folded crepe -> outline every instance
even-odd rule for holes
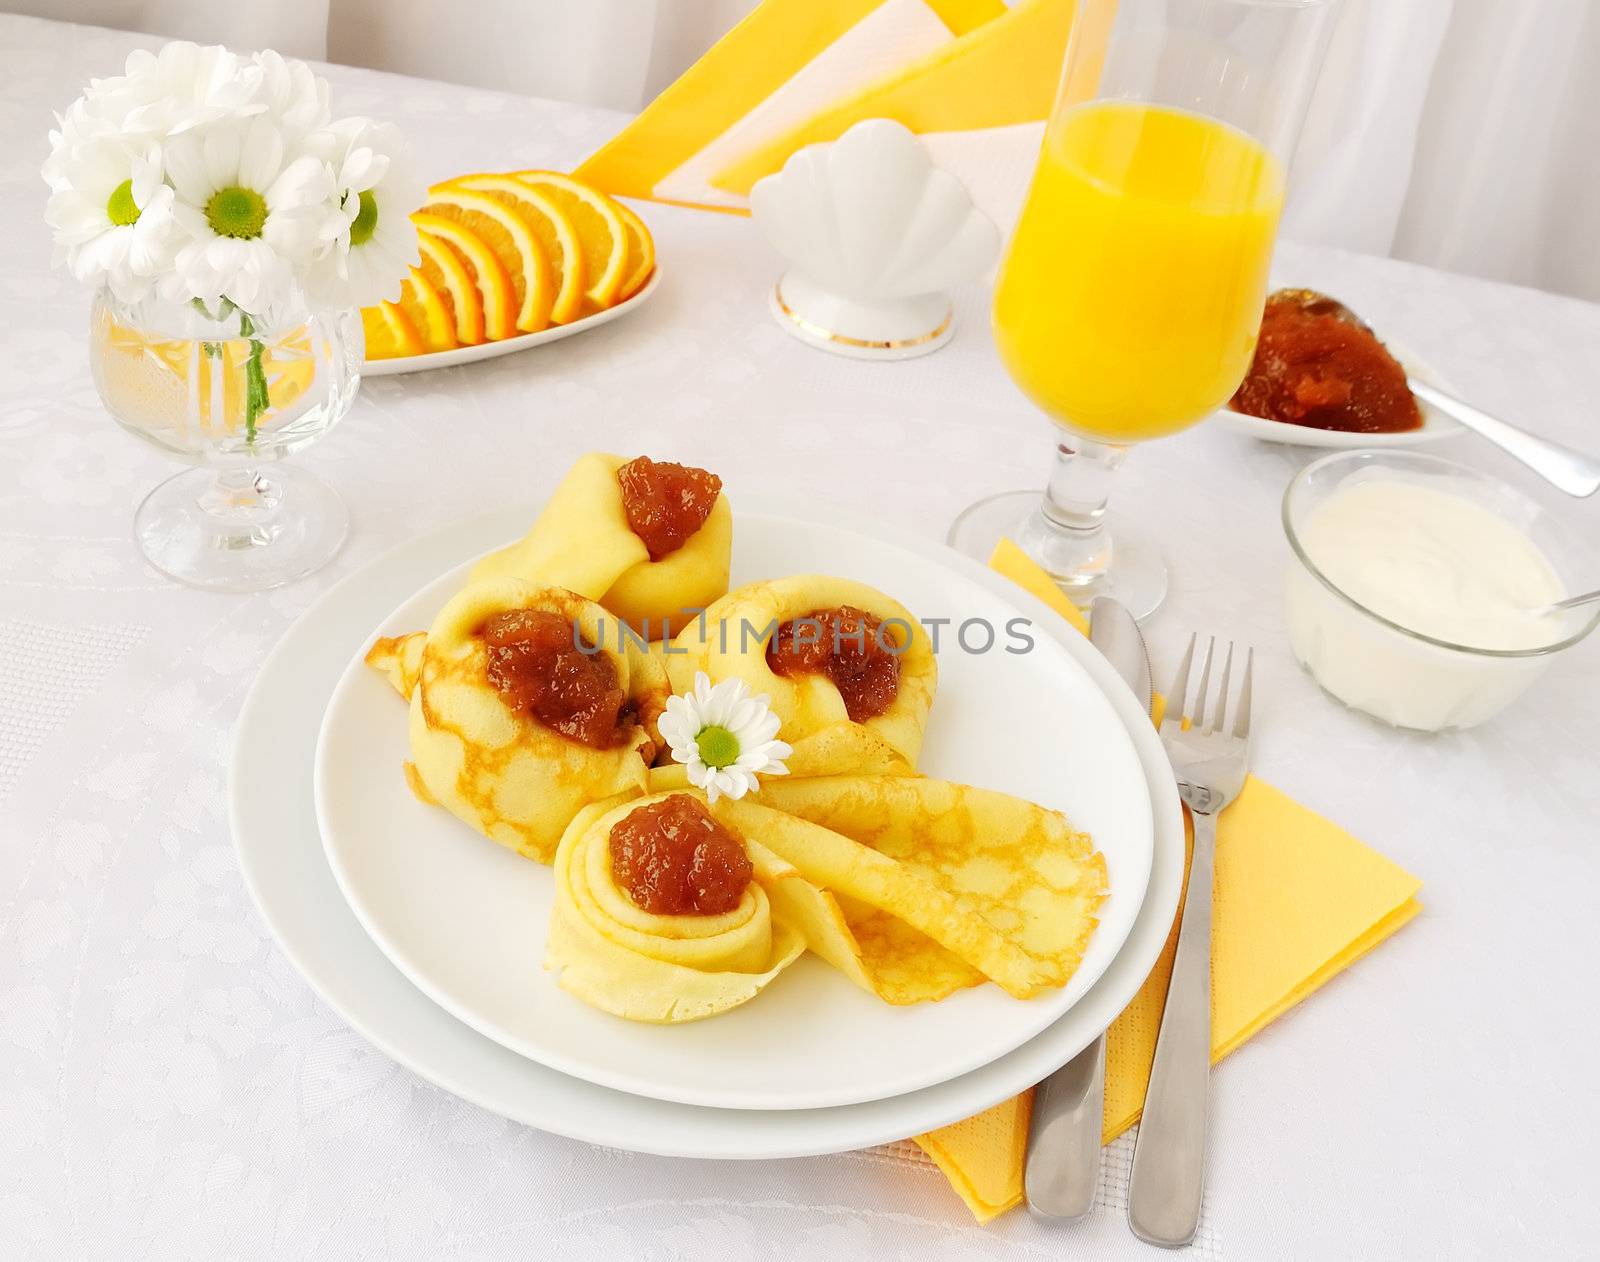
[[[1106,889],[1106,866],[1086,835],[1075,831],[1061,814],[1001,793],[920,777],[846,776],[764,782],[761,802],[718,803],[712,811],[733,819],[755,812],[781,820],[762,841],[838,900],[868,987],[891,1004],[935,1000],[988,979],[1022,999],[1070,980],[1094,929]]]
[[[695,788],[597,804],[579,813],[565,833],[556,860],[557,890],[546,961],[567,991],[606,1011],[635,1020],[677,1022],[712,1016],[755,998],[803,948],[809,948],[865,990],[895,1005],[942,999],[957,990],[989,979],[1017,998],[1029,998],[1070,979],[1093,929],[1106,884],[1103,860],[1059,814],[997,793],[906,777],[848,777],[789,782],[785,808],[723,798],[712,804]],[[657,915],[645,910],[618,881],[613,849],[617,825],[676,797],[688,797],[734,837],[748,857],[752,877],[737,905],[718,914]],[[855,831],[855,837],[801,816],[805,809]]]
[[[606,453],[589,453],[576,460],[523,540],[481,559],[470,573],[470,581],[510,576],[541,585],[566,588],[595,602],[647,639],[666,639],[726,592],[731,554],[732,516],[726,495],[719,490],[704,523],[673,550],[652,560],[651,550],[631,524],[619,471],[636,462]],[[609,626],[607,640],[619,639],[617,626]]]
[[[1004,976],[948,935],[949,916],[929,927],[860,891],[858,855],[843,875],[822,856],[778,842],[767,843],[839,897],[876,991],[891,1002],[907,1003],[938,998],[987,978],[1022,996],[1065,983],[1076,970],[1096,926],[1107,889],[1107,868],[1088,835],[1075,830],[1063,814],[997,791],[921,777],[845,776],[764,780],[761,808],[779,812],[866,848],[916,882],[920,904],[949,907],[998,933],[1020,958]],[[826,853],[836,859],[854,853],[833,844]]]
[[[530,858],[549,863],[564,829],[581,807],[616,794],[643,792],[654,739],[638,715],[659,711],[665,700],[664,671],[647,663],[643,652],[601,637],[607,614],[599,605],[564,589],[535,586],[515,578],[470,584],[441,610],[428,632],[377,641],[365,659],[410,699],[409,729],[412,759],[404,765],[407,781],[419,799],[444,807],[486,836]],[[608,680],[625,701],[606,747],[587,744],[511,704],[490,676],[491,651],[484,629],[497,615],[532,610],[558,618],[568,634],[587,641],[587,656],[609,666]]]
[[[674,692],[690,692],[696,672],[704,671],[714,684],[733,677],[744,681],[755,695],[767,694],[793,752],[786,761],[791,775],[808,776],[850,771],[903,774],[914,772],[937,682],[937,667],[929,638],[915,617],[897,601],[860,582],[818,575],[802,575],[750,584],[728,593],[676,636],[664,657]],[[858,721],[852,718],[846,694],[827,672],[806,670],[781,675],[774,670],[769,651],[783,626],[803,621],[818,632],[813,642],[827,645],[832,637],[825,616],[851,609],[874,619],[896,665],[896,685],[886,707]],[[869,633],[864,640],[832,640],[848,654],[859,643],[876,642],[881,636]]]

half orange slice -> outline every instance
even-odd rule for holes
[[[439,237],[419,230],[420,271],[440,294],[451,316],[456,340],[463,345],[475,345],[484,342],[484,306],[471,270],[459,255]]]
[[[381,300],[377,305],[361,309],[361,313],[366,342],[365,357],[374,360],[407,356],[421,353],[424,349],[422,339],[402,309],[395,303]]]
[[[401,288],[399,305],[421,337],[425,349],[430,352],[454,349],[458,344],[455,338],[453,318],[442,296],[419,268],[413,267]]]
[[[550,262],[526,220],[502,201],[485,192],[469,189],[454,180],[430,188],[428,204],[422,208],[424,212],[452,220],[484,239],[510,276],[517,306],[516,327],[525,332],[536,332],[548,326],[554,295]]]
[[[484,239],[456,220],[419,210],[412,217],[421,238],[425,236],[446,243],[471,272],[481,301],[484,336],[492,341],[517,335],[518,308],[510,275],[500,258]]]
[[[585,295],[594,308],[603,309],[615,303],[627,277],[628,233],[616,204],[608,195],[566,174],[542,169],[517,172],[517,180],[548,195],[571,219],[576,226],[583,253],[586,280]]]
[[[626,274],[619,296],[619,301],[629,298],[645,285],[655,267],[655,250],[651,233],[641,217],[623,202],[614,200],[615,207],[622,219],[628,234],[628,262],[626,266]]]
[[[555,199],[512,176],[491,174],[461,176],[450,184],[496,200],[509,211],[521,217],[542,245],[549,263],[555,292],[550,310],[550,319],[556,323],[566,323],[581,314],[586,276],[583,251],[576,224]]]

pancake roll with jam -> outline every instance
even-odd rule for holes
[[[470,580],[510,576],[541,585],[564,587],[594,601],[648,640],[666,640],[692,618],[691,610],[704,608],[727,592],[733,517],[719,477],[706,470],[642,456],[628,459],[605,453],[589,453],[574,463],[525,537],[476,563]]]
[[[854,771],[907,775],[915,770],[937,682],[937,666],[927,633],[907,608],[867,584],[820,575],[801,575],[750,584],[728,593],[675,638],[665,662],[675,692],[689,692],[696,672],[704,671],[714,684],[733,677],[744,681],[755,695],[767,695],[793,753],[786,761],[791,776],[806,776]]]
[[[564,829],[583,805],[621,793],[642,793],[654,747],[654,719],[665,700],[665,673],[642,652],[619,640],[602,607],[569,591],[502,579],[469,585],[443,608],[427,633],[377,641],[366,659],[410,700],[409,730],[412,758],[405,765],[406,779],[418,798],[444,807],[486,836],[530,858],[549,863]]]

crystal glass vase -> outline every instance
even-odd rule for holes
[[[298,295],[261,314],[244,313],[225,300],[212,306],[150,299],[130,306],[103,290],[93,304],[90,327],[91,365],[99,396],[117,424],[177,459],[196,466],[161,483],[139,504],[134,533],[146,558],[162,573],[191,586],[210,590],[249,591],[276,587],[315,571],[335,554],[345,538],[349,515],[336,492],[319,478],[278,463],[321,436],[348,412],[358,387],[364,335],[354,311],[312,311]]]

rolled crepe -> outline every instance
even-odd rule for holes
[[[584,805],[622,793],[641,794],[652,749],[651,735],[640,723],[623,744],[600,750],[570,738],[509,707],[487,676],[488,653],[479,631],[497,613],[518,609],[545,609],[572,621],[611,660],[624,693],[634,695],[641,685],[635,670],[636,656],[600,638],[606,612],[593,602],[561,589],[536,587],[513,578],[470,584],[443,608],[420,643],[416,635],[378,642],[367,659],[402,690],[409,684],[411,761],[406,764],[407,781],[420,799],[442,806],[490,838],[530,858],[550,863],[563,830]]]
[[[556,892],[547,942],[546,966],[558,973],[558,984],[581,1000],[620,1017],[645,1022],[680,1023],[716,1015],[751,1000],[803,952],[806,944],[800,932],[774,910],[801,897],[781,888],[801,882],[792,868],[757,844],[745,841],[755,874],[734,909],[715,915],[662,915],[643,910],[613,878],[610,848],[611,828],[634,811],[672,795],[662,794],[647,798],[594,804],[580,811],[565,831],[555,857]]]
[[[655,562],[628,522],[617,472],[628,461],[605,452],[581,456],[563,479],[524,539],[480,560],[470,573],[471,580],[510,576],[541,585],[564,587],[596,602],[647,638],[667,639],[694,617],[691,611],[705,608],[727,591],[733,522],[726,495],[720,493],[705,523],[676,550]],[[606,638],[617,640],[615,626]]]
[[[676,636],[665,657],[674,692],[690,692],[696,671],[705,671],[714,684],[731,677],[743,680],[755,694],[766,694],[782,725],[780,735],[794,750],[787,762],[790,776],[812,776],[850,771],[905,775],[915,770],[937,682],[937,668],[929,637],[911,613],[892,598],[860,582],[818,575],[803,575],[749,584],[728,593]],[[781,676],[770,670],[765,653],[777,626],[817,611],[852,606],[880,620],[884,636],[892,636],[898,646],[899,678],[897,694],[885,711],[860,723],[851,721],[839,689],[821,672]]]

